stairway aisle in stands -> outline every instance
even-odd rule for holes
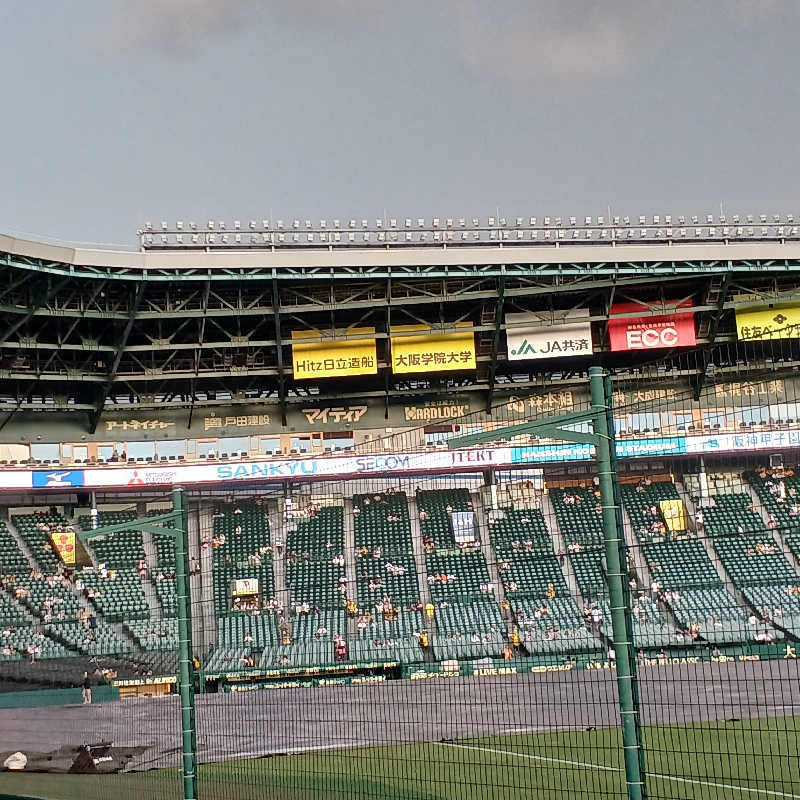
[[[291,601],[291,596],[287,580],[286,561],[288,529],[284,503],[282,498],[269,503],[267,512],[270,535],[270,543],[272,547],[273,575],[275,583],[274,588],[275,597],[285,610],[283,619],[291,636],[293,631],[292,616],[289,612]]]
[[[421,601],[424,606],[431,602],[430,588],[427,582],[427,574],[422,536],[419,518],[419,510],[417,504],[416,497],[409,495],[408,500],[410,525],[413,550]],[[429,636],[435,634],[437,629],[435,618],[427,622]]]
[[[9,512],[9,509],[6,509],[6,514],[4,518],[6,522],[6,526],[8,531],[16,542],[21,552],[24,554],[31,566],[43,572],[42,568],[35,556],[32,550],[13,522],[13,518]]]
[[[217,642],[217,625],[214,602],[213,559],[213,547],[209,546],[204,547],[202,543],[213,538],[215,508],[211,504],[200,502],[190,505],[188,516],[189,544],[190,558],[196,558],[200,565],[200,573],[189,578],[192,601],[193,640],[194,648],[206,654]]]
[[[352,497],[344,497],[343,502],[343,535],[344,543],[345,575],[347,579],[347,598],[354,600],[358,605],[357,578],[355,559],[355,538],[353,508]],[[356,617],[350,617],[347,622],[347,632],[348,640],[352,640],[358,637],[357,621]]]
[[[155,544],[152,535],[149,531],[142,531],[142,549],[145,555],[145,560],[147,567],[147,576],[142,582],[142,587],[148,607],[150,618],[154,620],[162,619],[162,610],[152,578],[156,573],[158,566]],[[146,504],[139,504],[137,508],[137,517],[143,517],[146,513]]]
[[[568,587],[570,594],[574,599],[576,604],[581,607],[585,604],[585,600],[580,589],[571,560],[566,557],[567,549],[566,541],[560,527],[549,493],[542,493],[540,509],[552,539],[553,552],[562,556],[558,559],[562,574]]]
[[[769,530],[776,545],[785,558],[791,563],[796,572],[800,577],[800,562],[785,540],[780,528],[772,529],[769,525],[769,520],[770,512],[764,505],[754,488],[749,482],[743,481],[742,488],[748,495],[752,502],[754,511],[760,516],[768,530]]]
[[[480,547],[485,559],[492,584],[495,588],[494,595],[498,604],[502,607],[506,598],[505,590],[500,575],[497,562],[497,556],[492,545],[489,531],[488,518],[484,504],[482,492],[479,490],[475,490],[470,493],[475,519],[476,530],[480,543]],[[503,616],[510,630],[512,626],[510,615],[503,612]]]

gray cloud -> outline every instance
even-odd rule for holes
[[[423,9],[428,24],[455,31],[458,54],[472,69],[493,79],[529,82],[534,76],[572,78],[608,77],[621,72],[668,44],[699,12],[694,0],[602,0],[505,0],[490,5],[481,0],[433,0]],[[113,49],[155,47],[176,54],[185,54],[214,38],[229,36],[246,26],[265,24],[317,29],[335,28],[337,38],[345,30],[361,31],[392,15],[414,15],[421,9],[411,1],[401,6],[391,0],[125,0],[112,18],[110,41]],[[798,0],[719,0],[704,7],[705,12],[716,11],[721,21],[748,28],[767,16],[798,11]]]

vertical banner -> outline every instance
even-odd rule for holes
[[[304,330],[292,332],[292,346],[293,374],[295,379],[302,379],[377,374],[377,357],[374,327],[353,328],[333,331]],[[308,339],[323,339],[309,343]]]
[[[63,564],[70,566],[74,565],[76,561],[75,536],[75,532],[58,532],[50,534],[50,539],[53,547],[59,555]]]
[[[659,506],[669,531],[679,532],[687,530],[687,517],[683,501],[679,499],[660,500]]]
[[[473,326],[471,322],[455,323],[455,332],[436,332],[428,325],[414,325],[392,326],[390,331],[392,364],[392,371],[396,374],[422,372],[433,372],[476,369],[476,356]],[[420,335],[412,335],[417,331]]]
[[[580,355],[591,356],[593,351],[589,309],[567,311],[519,313],[509,313],[505,315],[508,357],[510,361],[552,358],[561,358]]]

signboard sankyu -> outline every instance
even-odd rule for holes
[[[588,309],[579,310],[532,313],[509,313],[505,315],[508,359],[512,361],[567,357],[579,355],[591,355],[593,351],[591,326]]]

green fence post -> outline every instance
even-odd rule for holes
[[[613,414],[614,409],[612,383],[609,375],[606,371],[604,378],[605,403],[610,445],[610,459],[615,498],[617,525],[617,531],[624,531],[624,524],[622,515],[621,494],[619,479],[618,461],[616,451],[616,432]],[[635,656],[635,648],[632,643],[631,649],[630,670],[634,706],[637,711],[635,715],[637,741],[639,749],[640,773],[646,777],[645,756],[641,726],[637,660]],[[628,641],[633,643],[633,627],[631,605],[631,598],[628,581],[624,580],[622,582]],[[623,535],[619,539],[620,564],[627,567],[628,548]],[[643,797],[647,796],[646,780],[643,789]]]
[[[178,606],[179,654],[179,689],[181,705],[182,745],[182,765],[184,792],[184,800],[197,800],[197,761],[194,704],[192,628],[189,583],[189,561],[188,528],[184,504],[184,498],[182,489],[174,489],[173,494],[173,510],[177,513],[175,525],[177,597]]]
[[[635,686],[635,657],[626,609],[624,584],[626,574],[620,558],[621,538],[617,518],[610,434],[603,367],[591,367],[589,371],[591,399],[594,415],[594,431],[597,436],[596,453],[601,496],[602,516],[612,627],[612,640],[616,656],[617,680],[619,694],[624,760],[628,797],[632,800],[645,800],[647,796],[642,746],[639,735],[638,691]]]

